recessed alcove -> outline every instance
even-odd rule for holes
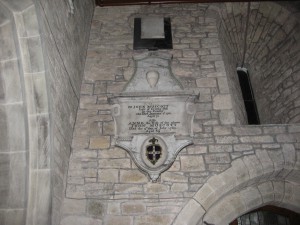
[[[247,67],[250,80],[252,84],[253,94],[256,100],[257,108],[261,124],[291,124],[300,122],[300,83],[299,60],[299,39],[296,30],[299,30],[299,22],[295,16],[283,6],[281,6],[276,3],[270,3],[267,9],[259,6],[264,3],[250,3],[249,12],[247,12],[248,3],[239,3],[234,8],[234,15],[231,7],[221,7],[222,14],[221,18],[222,22],[219,28],[219,33],[223,55],[233,101],[234,109],[238,123],[243,124],[247,124],[246,112],[244,108],[242,95],[236,73],[236,67]],[[267,12],[272,9],[276,11],[278,18],[272,14]],[[236,21],[234,24],[229,21]],[[238,22],[236,18],[241,18]],[[263,17],[263,21],[258,19]],[[289,18],[282,20],[279,18]]]

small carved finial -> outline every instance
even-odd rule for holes
[[[148,141],[154,145],[156,141],[157,142],[158,142],[158,138],[157,140],[154,136],[153,138]]]
[[[159,73],[156,71],[149,71],[148,73],[147,71],[146,77],[147,81],[151,88],[154,88],[156,85],[159,79]]]

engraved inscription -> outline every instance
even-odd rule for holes
[[[128,123],[128,127],[129,131],[135,131],[143,133],[152,133],[175,132],[178,127],[179,127],[181,122],[170,118],[174,113],[174,109],[172,110],[169,104],[158,104],[148,103],[146,104],[132,104],[128,105],[128,111],[131,115],[135,115],[134,117],[135,121],[131,120]]]

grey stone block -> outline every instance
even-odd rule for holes
[[[0,200],[1,198],[0,204],[0,208],[8,208],[9,186],[10,187],[9,181],[10,163],[10,154],[1,154],[0,161]]]
[[[0,61],[2,60],[6,60],[15,58],[17,57],[16,52],[14,40],[12,37],[13,37],[12,23],[8,23],[3,26],[0,27],[0,46],[2,46],[4,47],[1,47],[0,56]]]
[[[24,220],[26,211],[23,209],[11,209],[7,210],[1,210],[0,213],[0,224],[3,225],[23,225],[27,224],[24,222],[26,221],[25,218]]]
[[[33,4],[33,1],[31,0],[2,0],[2,1],[11,11],[15,12],[19,12],[27,8]]]
[[[25,150],[26,146],[25,144],[26,140],[25,139],[26,135],[24,117],[24,109],[22,104],[12,104],[10,105],[6,105],[6,112],[8,131],[8,139],[9,147],[10,151],[16,151]]]
[[[0,151],[8,151],[9,146],[8,133],[8,123],[6,114],[6,110],[5,106],[1,105],[0,106],[0,144]]]
[[[27,173],[26,166],[27,168],[26,156],[26,152],[21,152],[23,153],[16,153],[10,154],[10,177],[9,175],[10,185],[8,203],[9,207],[12,208],[24,208],[25,206],[26,194],[27,194],[26,189],[27,182],[26,184]]]
[[[30,37],[28,38],[24,38],[20,39],[20,46],[22,50],[22,53],[23,69],[25,73],[32,73],[44,71],[44,64],[42,50],[41,45],[41,41],[40,37]]]
[[[22,101],[22,94],[20,82],[20,74],[18,66],[18,61],[16,60],[8,60],[10,61],[2,62],[0,65],[0,104],[3,103],[12,103]]]
[[[27,8],[19,14],[15,14],[15,21],[17,29],[18,35],[20,37],[24,37],[37,36],[39,35],[39,31],[38,22],[37,20],[35,8],[33,4],[32,5],[32,6]]]

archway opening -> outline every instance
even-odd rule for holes
[[[271,205],[268,205],[261,207],[247,213],[237,218],[228,225],[296,225],[299,223],[300,219],[300,214],[297,213],[287,209]]]

